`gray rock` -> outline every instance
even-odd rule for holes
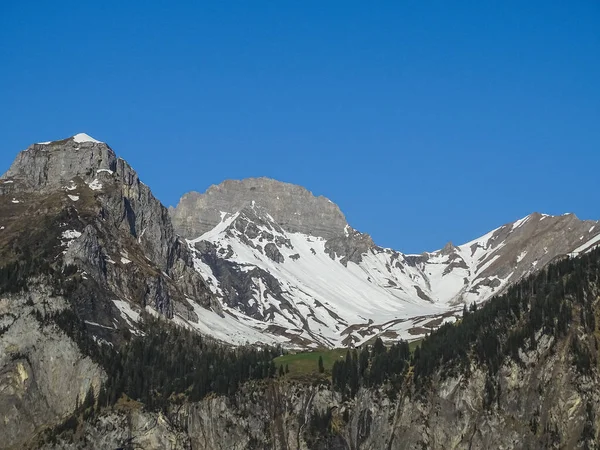
[[[272,243],[269,243],[265,245],[264,250],[266,255],[272,260],[277,263],[283,263],[285,260],[284,256],[281,253],[278,248],[276,244]]]
[[[177,206],[170,209],[177,232],[187,238],[196,238],[212,228],[221,221],[221,212],[232,214],[254,204],[264,208],[283,229],[292,232],[300,232],[328,239],[342,234],[347,224],[344,216],[336,204],[321,196],[317,197],[303,187],[266,178],[250,178],[242,180],[228,180],[218,185],[211,186],[203,195],[194,191],[184,195]]]
[[[0,423],[0,448],[20,448],[42,429],[62,421],[73,412],[78,402],[82,402],[90,386],[96,394],[105,377],[101,368],[81,354],[76,344],[54,325],[42,325],[35,319],[34,310],[43,315],[60,311],[67,307],[66,301],[59,297],[53,297],[49,289],[38,283],[32,283],[28,293],[15,295],[0,295],[0,317],[9,314],[15,318],[0,336]]]

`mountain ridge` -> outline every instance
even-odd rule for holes
[[[581,221],[572,215],[552,217],[532,214],[461,245],[448,244],[436,252],[412,256],[377,246],[369,236],[345,226],[341,234],[328,238],[283,228],[268,209],[256,202],[219,217],[219,224],[197,238],[185,240],[176,234],[169,213],[127,163],[106,150],[106,143],[66,141],[37,145],[17,157],[8,175],[0,178],[0,398],[2,448],[186,448],[229,449],[233,447],[287,449],[446,448],[449,442],[458,447],[485,448],[500,444],[505,448],[575,448],[596,440],[598,370],[597,347],[599,250],[587,253],[599,243],[598,222]],[[348,346],[347,356],[325,374],[315,373],[301,380],[284,373],[278,377],[271,355],[280,355],[281,346],[298,349]],[[423,339],[413,354],[400,338]],[[212,358],[200,350],[208,342],[213,349]],[[387,350],[376,337],[393,344]],[[480,307],[466,307],[490,299]]]
[[[227,181],[210,187],[204,194],[184,194],[177,207],[166,209],[140,180],[136,172],[106,144],[82,133],[66,139],[33,145],[18,154],[12,166],[0,179],[0,192],[19,190],[34,193],[64,192],[73,203],[83,185],[101,202],[98,215],[114,219],[119,228],[139,242],[146,257],[157,263],[163,272],[147,289],[157,310],[176,322],[229,343],[243,344],[248,336],[254,342],[277,342],[293,346],[318,346],[359,345],[378,336],[387,339],[417,339],[445,322],[457,320],[464,304],[484,301],[559,257],[586,251],[600,243],[600,227],[595,221],[581,221],[571,214],[556,216],[534,213],[461,245],[447,244],[441,249],[416,255],[378,246],[371,237],[350,227],[338,206],[323,196],[317,197],[303,187],[263,177]],[[95,234],[78,229],[70,255],[75,251],[86,253],[97,247]],[[121,289],[120,300],[139,309],[132,291]],[[130,260],[115,248],[107,261]],[[102,274],[109,263],[104,262],[100,272],[87,264],[88,272]],[[69,257],[72,262],[97,256],[87,254]],[[181,293],[169,294],[165,287],[170,284]]]

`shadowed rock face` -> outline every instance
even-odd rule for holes
[[[220,222],[222,213],[235,213],[255,203],[267,210],[276,222],[289,232],[299,232],[328,239],[342,235],[347,224],[346,220],[339,207],[323,196],[317,197],[303,187],[266,178],[249,178],[242,180],[229,180],[209,188],[206,193],[189,192],[182,197],[177,207],[170,209],[176,231],[185,238],[195,238],[210,230]]]

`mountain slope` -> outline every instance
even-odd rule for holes
[[[378,336],[388,339],[419,337],[462,313],[462,305],[484,301],[558,257],[590,250],[600,241],[600,227],[597,222],[579,220],[572,214],[553,217],[536,213],[496,229],[479,238],[460,246],[448,245],[436,252],[410,255],[377,246],[368,235],[355,231],[337,216],[330,223],[319,221],[321,229],[328,229],[327,233],[309,233],[300,231],[314,228],[313,217],[324,217],[320,212],[325,203],[328,210],[339,211],[331,202],[284,183],[263,179],[249,179],[211,187],[205,195],[184,196],[179,206],[171,211],[175,224],[184,224],[178,231],[189,234],[190,230],[207,228],[213,225],[217,209],[220,220],[209,230],[187,242],[195,255],[195,267],[208,282],[215,295],[222,300],[224,310],[238,318],[246,317],[267,324],[266,331],[300,345],[357,345]],[[294,223],[276,220],[282,209],[279,200],[291,193],[300,195],[301,201],[286,204],[285,217],[295,217]]]
[[[368,235],[352,229],[337,206],[324,197],[316,197],[302,187],[263,178],[226,182],[210,188],[206,194],[189,194],[169,213],[125,161],[117,157],[109,146],[82,133],[66,140],[35,144],[19,154],[8,172],[0,178],[0,190],[4,212],[0,240],[5,250],[15,246],[14,239],[34,217],[66,214],[70,219],[52,223],[62,250],[56,256],[66,266],[76,266],[79,275],[101,286],[105,299],[91,309],[89,299],[81,309],[87,321],[98,323],[98,336],[107,334],[105,327],[122,321],[135,333],[135,320],[142,310],[161,314],[179,324],[228,343],[280,343],[300,347],[356,345],[381,335],[384,339],[417,338],[460,315],[463,303],[482,302],[558,257],[585,252],[600,243],[600,227],[596,222],[580,221],[573,215],[553,217],[535,214],[499,228],[465,245],[449,245],[438,251],[414,256],[377,246]],[[191,239],[178,238],[176,231]]]

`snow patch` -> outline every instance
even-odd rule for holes
[[[138,322],[140,317],[139,313],[132,309],[131,305],[127,302],[120,300],[113,300],[113,302],[120,312],[123,319],[127,322],[130,327],[134,328],[134,324]]]
[[[529,215],[515,222],[514,222],[512,230],[516,230],[515,229],[520,227],[526,223],[530,218],[531,216]]]
[[[122,264],[127,265],[125,264],[130,264],[131,262],[132,261],[124,257],[120,257],[122,258],[120,260]]]
[[[96,172],[97,175],[101,173],[109,173],[107,174],[112,175],[115,173],[111,170],[107,169],[98,169]]]
[[[81,236],[82,233],[78,231],[74,230],[67,230],[62,233],[62,237],[66,239],[75,239]]]
[[[571,255],[577,255],[586,251],[588,251],[597,246],[600,241],[600,234],[599,234],[579,247],[574,250]]]
[[[95,322],[86,320],[84,322],[89,325],[95,326],[111,330],[115,329],[114,328],[99,324]]]
[[[78,231],[74,230],[67,230],[63,232],[61,236],[63,240],[61,240],[61,245],[64,246],[70,247],[70,244],[71,246],[73,240],[78,238],[80,237],[82,233]]]
[[[74,195],[70,195],[69,193],[68,197],[73,201],[77,201],[79,200],[79,196]]]
[[[101,190],[103,187],[103,186],[99,181],[98,179],[94,179],[91,183],[88,184],[89,188],[95,191],[97,190]]]
[[[248,323],[253,322],[257,325],[261,323],[248,318],[238,317],[234,317],[226,312],[223,317],[212,311],[205,309],[188,298],[187,300],[198,318],[197,322],[187,320],[177,314],[173,319],[176,323],[187,328],[191,328],[196,330],[203,334],[207,334],[224,342],[228,342],[237,345],[241,345],[259,342],[272,344],[286,340],[282,338],[271,337],[252,327]],[[260,327],[266,327],[263,323]]]
[[[12,203],[16,204],[20,203],[20,201],[15,199],[14,197],[12,200]]]
[[[78,133],[72,137],[73,140],[78,143],[88,142],[97,143],[102,143],[102,142],[95,139],[85,133]]]

